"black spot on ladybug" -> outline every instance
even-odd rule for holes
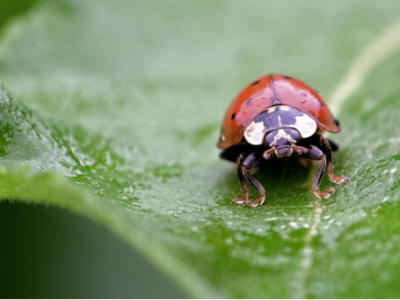
[[[323,103],[318,101],[320,107],[324,106],[323,105]]]
[[[257,80],[253,82],[252,81],[251,85],[256,85],[261,81]]]
[[[234,112],[231,116],[231,120],[233,120],[234,119],[236,114]]]
[[[288,79],[288,80],[292,79],[292,77],[284,75],[283,78]]]
[[[339,120],[336,118],[334,118],[334,121],[337,126],[340,126]]]
[[[251,100],[251,98],[248,98],[245,102],[245,104],[250,104]]]

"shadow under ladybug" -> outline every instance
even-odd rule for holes
[[[312,182],[312,190],[317,197],[329,198],[330,193],[336,193],[332,187],[321,191],[318,186],[324,172],[326,170],[331,181],[338,184],[348,180],[342,175],[333,175],[332,152],[338,149],[338,144],[321,136],[323,131],[340,132],[339,121],[333,117],[325,103],[315,90],[310,88],[302,82],[292,77],[276,74],[270,74],[261,77],[246,87],[241,92],[234,100],[226,112],[217,146],[222,150],[220,157],[237,163],[237,173],[244,193],[234,198],[233,203],[244,203],[248,205],[257,206],[263,203],[265,199],[265,189],[252,175],[262,162],[273,158],[284,159],[293,155],[303,159],[315,160],[322,162]],[[246,182],[248,182],[261,193],[258,198],[249,199],[249,190]]]

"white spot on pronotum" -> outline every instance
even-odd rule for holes
[[[302,138],[306,138],[311,136],[315,133],[317,129],[317,125],[315,121],[311,118],[305,114],[301,115],[303,116],[297,116],[295,125],[292,127],[299,131],[300,134]]]
[[[244,136],[247,142],[252,145],[262,145],[264,137],[266,130],[263,122],[256,122],[252,121],[247,127],[244,132]]]

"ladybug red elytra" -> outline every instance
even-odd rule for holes
[[[333,188],[319,190],[318,186],[325,169],[331,181],[338,184],[348,180],[342,175],[333,175],[332,152],[338,149],[338,144],[321,136],[323,131],[340,132],[339,121],[333,117],[324,101],[317,92],[298,79],[280,74],[267,74],[257,79],[245,87],[233,101],[227,110],[223,120],[221,132],[217,146],[222,150],[220,157],[237,163],[237,172],[244,194],[235,197],[232,203],[243,203],[254,206],[261,205],[265,199],[265,188],[252,176],[252,172],[264,161],[274,157],[283,158],[293,155],[322,162],[312,182],[312,190],[317,197],[329,198],[329,193],[336,193]],[[260,197],[248,200],[248,189],[246,180],[260,192]]]

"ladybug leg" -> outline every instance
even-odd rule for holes
[[[339,184],[343,182],[347,182],[348,180],[345,176],[341,175],[336,175],[333,173],[332,154],[331,144],[333,142],[329,140],[323,137],[324,136],[319,136],[319,141],[321,146],[322,152],[323,150],[326,156],[326,170],[328,174],[331,181],[337,184]]]
[[[249,205],[256,206],[260,205],[264,202],[265,198],[265,190],[261,184],[251,175],[251,172],[256,169],[262,159],[262,156],[257,156],[254,152],[253,154],[248,155],[245,160],[243,155],[239,155],[237,162],[238,174],[239,179],[241,183],[242,189],[244,190],[244,194],[236,197],[233,201],[233,203],[240,203],[245,202],[247,206]],[[256,198],[248,199],[248,188],[245,182],[246,180],[256,188],[260,193],[260,197]]]
[[[248,188],[246,184],[246,180],[242,170],[242,167],[245,159],[243,154],[240,154],[237,159],[236,166],[237,164],[237,173],[242,189],[244,192],[244,194],[236,196],[232,202],[233,203],[243,203],[243,202],[248,200]]]
[[[321,161],[321,164],[318,170],[313,179],[312,184],[312,189],[315,195],[319,198],[324,197],[322,198],[327,198],[331,195],[328,193],[332,193],[336,194],[336,191],[332,188],[327,189],[320,191],[318,186],[324,172],[327,164],[327,160],[325,157],[323,152],[318,148],[312,145],[308,148],[302,147],[298,151],[302,156],[313,160]],[[297,151],[296,150],[297,146],[294,146],[296,153]]]
[[[248,182],[250,182],[254,188],[258,190],[261,196],[257,198],[253,198],[249,199],[245,202],[246,206],[250,205],[255,207],[259,205],[264,204],[263,203],[265,199],[265,190],[261,183],[254,178],[251,174],[252,171],[257,168],[262,159],[262,156],[258,156],[254,153],[253,153],[248,156],[244,162],[242,167],[242,171]]]

